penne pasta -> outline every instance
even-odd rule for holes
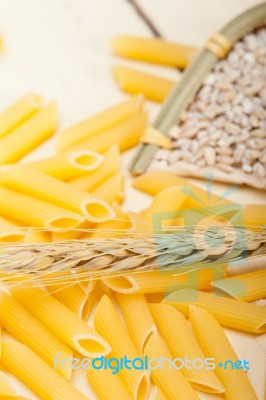
[[[110,343],[112,350],[111,357],[115,357],[120,358],[126,356],[131,360],[139,356],[139,354],[126,329],[123,325],[117,313],[113,304],[108,296],[104,295],[101,299],[98,305],[95,313],[94,322],[95,329]],[[146,400],[149,387],[149,383],[147,375],[144,370],[130,369],[121,369],[120,375],[131,392],[131,396],[136,400]]]
[[[86,293],[91,293],[93,290],[97,282],[96,280],[82,280],[84,281],[80,281],[79,284],[82,290]]]
[[[29,224],[36,227],[43,227],[48,229],[63,228],[73,229],[82,223],[85,218],[81,215],[38,199],[33,198],[12,190],[0,186],[0,212],[7,217],[11,216],[19,221],[22,225]]]
[[[2,291],[0,294],[0,323],[12,336],[30,348],[48,364],[53,368],[55,355],[60,353],[63,358],[72,358],[73,354],[69,347],[67,346],[56,337],[44,326],[36,319],[17,301],[10,295]],[[71,377],[71,369],[68,364],[65,369],[60,365],[57,372],[65,378],[69,380]]]
[[[116,299],[121,310],[124,318],[131,337],[139,353],[143,356],[146,345],[149,339],[152,335],[157,333],[157,328],[153,319],[145,298],[144,294],[120,294],[116,293]]]
[[[25,165],[5,165],[1,169],[3,184],[14,189],[22,192],[26,194],[54,204],[56,205],[84,215],[89,222],[102,222],[114,217],[114,213],[110,206],[104,201],[90,196],[87,192],[76,189],[75,190],[68,184]]]
[[[153,389],[150,399],[151,400],[167,400],[166,396],[165,395],[158,387],[159,386],[155,386]]]
[[[126,93],[135,94],[141,93],[144,94],[145,98],[151,100],[159,102],[163,102],[172,89],[175,83],[175,81],[164,78],[154,75],[130,68],[125,67],[121,66],[115,66],[112,70],[114,78],[119,88]]]
[[[163,226],[166,227],[173,224],[173,222],[176,217],[176,212],[179,210],[186,199],[186,195],[182,191],[182,186],[176,186],[165,189],[156,195],[151,204],[144,214],[144,220],[147,225],[146,229],[154,229],[156,233],[162,231]]]
[[[119,400],[117,399],[126,400],[132,400],[132,395],[119,377],[119,374],[113,375],[111,369],[104,369],[96,370],[92,368],[87,372],[88,379],[92,387],[96,393],[99,400]]]
[[[71,148],[72,152],[73,151],[84,149],[89,149],[101,153],[106,151],[110,147],[117,144],[121,152],[125,151],[138,144],[144,132],[147,127],[147,115],[145,112],[141,112],[113,127],[103,131],[96,135],[90,138],[79,143]]]
[[[27,94],[10,106],[0,114],[0,138],[7,134],[18,126],[22,124],[34,114],[42,108],[43,104],[43,99],[39,95],[35,94]]]
[[[161,303],[163,301],[164,297],[164,293],[147,293],[145,296],[148,303],[154,303],[152,304]]]
[[[109,203],[111,203],[115,201],[119,203],[121,203],[124,199],[123,177],[121,173],[122,172],[117,172],[108,178],[101,184],[94,189],[91,193],[94,197],[101,199]]]
[[[252,272],[234,276],[212,282],[212,286],[239,300],[245,301],[249,302],[264,298],[266,298],[266,284],[265,286],[266,278],[266,269],[256,271]]]
[[[122,103],[108,109],[77,124],[58,134],[57,141],[57,148],[58,152],[63,152],[67,150],[81,142],[87,139],[113,127],[136,114],[141,110],[144,100],[142,94],[137,96],[133,96]]]
[[[206,356],[214,358],[216,362],[225,365],[226,361],[232,363],[238,362],[239,363],[238,358],[233,349],[223,330],[213,316],[207,312],[207,311],[195,306],[190,306],[189,314],[192,325],[201,346]],[[237,399],[246,400],[257,400],[257,397],[249,381],[243,368],[219,368],[217,365],[216,372],[218,376],[225,388],[225,396],[227,400],[233,400]]]
[[[55,102],[52,102],[44,107],[29,119],[25,121],[22,125],[17,126],[14,130],[0,139],[0,165],[2,164],[13,163],[19,160],[43,142],[53,135],[56,128],[57,120],[57,111]]]
[[[29,166],[47,174],[53,177],[64,181],[78,177],[92,171],[96,170],[103,164],[104,156],[100,154],[93,151],[87,150],[81,150],[76,152],[59,154],[55,156],[36,161],[28,164]]]
[[[173,308],[165,304],[150,304],[150,310],[160,333],[165,341],[171,353],[174,358],[179,357],[183,360],[196,360],[194,359],[204,360],[205,358],[204,354],[197,341],[196,338],[184,316]],[[186,368],[181,368],[184,375],[195,389],[204,392],[218,394],[224,393],[224,389],[213,371],[205,368],[200,369],[196,368],[192,367]]]
[[[253,333],[262,333],[266,332],[266,307],[248,303],[245,303],[241,301],[218,296],[214,294],[197,291],[189,289],[180,290],[172,293],[165,298],[164,303],[169,304],[188,317],[189,311],[189,305],[196,305],[204,309],[214,316],[221,325],[230,328]]]
[[[72,230],[64,230],[66,229],[60,230],[54,230],[52,233],[52,241],[55,242],[59,242],[67,240],[73,240],[81,238],[87,230],[91,230],[93,225],[92,224],[92,223],[87,220],[86,220]]]
[[[39,229],[33,228],[28,228],[28,229],[25,236],[24,242],[27,243],[48,243],[52,241],[52,236],[51,232]]]
[[[54,297],[63,304],[81,319],[85,320],[91,308],[91,303],[89,293],[84,291],[78,283],[69,283],[68,285],[62,284],[56,284],[51,283],[48,288],[53,297]]]
[[[25,228],[22,228],[18,226],[13,222],[10,220],[0,216],[0,243],[3,242],[21,242],[25,239],[26,233],[26,232]]]
[[[91,191],[97,188],[101,184],[108,178],[119,171],[120,167],[120,155],[118,146],[114,145],[107,150],[104,154],[104,159],[102,163],[97,170],[92,171],[88,172],[85,176],[82,176],[75,178],[69,180],[68,183],[82,190]]]
[[[231,262],[230,264],[226,265],[224,269],[227,275],[229,276],[233,276],[251,272],[261,270],[265,268],[266,262],[266,255],[261,254],[250,258],[249,257],[245,259],[241,262],[242,261]]]
[[[85,400],[88,398],[80,392],[69,382],[56,373],[55,370],[48,365],[28,347],[18,342],[8,340],[3,341],[3,352],[1,360],[5,367],[24,383],[43,400]]]
[[[81,354],[88,357],[95,357],[108,354],[111,350],[109,345],[99,334],[65,306],[56,299],[38,287],[25,289],[17,287],[13,287],[12,292],[17,301],[18,301],[26,308],[57,337],[72,348]]]
[[[10,397],[10,398],[14,398],[15,395],[16,397],[16,393],[13,387],[9,381],[7,376],[4,372],[0,370],[0,398],[3,399]]]
[[[182,186],[182,193],[187,194],[187,196],[181,208],[187,208],[202,207],[202,205],[215,205],[219,200],[219,204],[228,204],[233,203],[227,199],[219,197],[213,193],[210,193],[192,184],[187,182],[185,179],[181,178],[174,173],[169,171],[158,170],[154,170],[146,173],[137,177],[133,181],[133,187],[144,192],[149,194],[155,196],[163,190],[175,186]]]
[[[248,205],[242,209],[243,217],[243,223],[245,227],[250,227],[254,226],[257,227],[266,224],[266,205],[262,204],[261,205],[257,204],[253,204],[255,205]]]
[[[172,272],[164,270],[161,265],[161,270],[156,271],[129,273],[131,274],[126,273],[123,275],[111,278],[103,279],[103,282],[109,287],[116,292],[121,293],[165,293],[165,295],[175,290],[183,288],[189,288],[203,290],[208,290],[212,288],[211,283],[214,276],[219,277],[223,276],[223,272],[217,268],[198,269],[187,272],[187,267],[182,273],[182,269],[177,269]]]
[[[142,61],[181,68],[185,68],[195,55],[197,51],[196,47],[166,41],[162,39],[154,38],[148,38],[126,35],[119,35],[113,39],[111,43],[113,51],[117,54],[124,57],[137,60]]]
[[[152,369],[151,372],[151,378],[156,385],[165,393],[166,397],[172,400],[198,400],[199,398],[189,383],[180,371],[169,366],[169,361],[173,360],[170,352],[163,339],[157,334],[151,337],[148,342],[145,351],[145,355],[149,358]],[[160,367],[158,365],[154,366],[152,363],[152,360],[157,362],[160,360],[164,362]]]

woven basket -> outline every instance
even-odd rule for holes
[[[212,69],[219,60],[228,56],[230,50],[236,42],[240,41],[246,34],[266,25],[266,2],[264,2],[238,16],[230,22],[206,42],[205,46],[184,73],[182,78],[175,86],[166,100],[160,112],[153,125],[154,128],[167,136],[170,130],[179,121],[182,114],[194,100],[196,95]],[[206,173],[213,173],[215,181],[243,184],[257,188],[266,189],[266,176],[263,178],[258,178],[243,171],[239,168],[235,168],[229,173],[215,167],[206,167],[200,168],[193,163],[179,161],[174,167],[166,167],[173,171],[179,175],[201,178],[206,177]],[[148,168],[153,169],[156,164],[152,162],[159,148],[156,144],[143,144],[133,161],[130,168],[132,173],[136,175],[143,173]]]

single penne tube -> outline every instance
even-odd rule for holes
[[[121,203],[124,199],[123,177],[124,178],[121,173],[122,172],[118,172],[114,174],[113,174],[93,190],[91,192],[92,196],[103,200],[109,203],[111,203],[115,201],[119,203]]]
[[[34,114],[43,106],[43,99],[39,95],[31,93],[24,96],[10,106],[0,114],[0,138],[2,137],[21,124],[31,117]]]
[[[3,351],[1,361],[7,369],[18,378],[36,394],[43,400],[87,400],[87,397],[77,390],[72,384],[62,377],[28,347],[18,342],[9,340],[5,340],[3,343]]]
[[[173,224],[173,222],[176,217],[176,213],[180,208],[186,199],[187,196],[182,192],[182,186],[176,186],[165,189],[156,195],[151,204],[144,214],[144,221],[147,225],[146,230],[150,230],[161,231],[163,228]]]
[[[73,126],[62,132],[58,134],[57,139],[57,152],[64,152],[79,143],[103,131],[111,128],[134,115],[140,111],[143,105],[144,99],[142,95],[137,95],[139,96],[134,96],[121,103],[83,121],[78,124]]]
[[[63,304],[75,314],[80,318],[84,320],[89,312],[91,308],[91,303],[89,293],[84,291],[79,284],[80,283],[74,283],[65,284],[51,283],[48,288],[53,297],[54,297]]]
[[[182,372],[176,369],[169,366],[169,362],[173,361],[173,358],[167,346],[162,338],[158,334],[151,336],[148,342],[144,353],[150,360],[150,366],[151,378],[156,385],[166,394],[167,398],[174,400],[199,400],[199,398],[188,381],[183,375]],[[157,365],[154,365],[151,360],[151,359],[157,363]],[[158,365],[160,361],[161,365]]]
[[[23,194],[0,186],[0,212],[7,217],[11,216],[19,221],[22,225],[29,224],[36,227],[43,227],[48,229],[61,228],[73,229],[79,225],[84,221],[85,217],[77,213],[72,212],[66,209],[56,206],[52,204]]]
[[[143,355],[147,343],[149,339],[153,334],[157,333],[157,328],[154,321],[145,298],[144,294],[120,294],[116,293],[116,299],[121,310],[127,326],[131,337],[139,353]]]
[[[108,296],[104,295],[101,299],[97,307],[94,318],[94,325],[96,330],[109,342],[112,349],[111,357],[122,358],[126,355],[130,359],[132,360],[139,356],[139,353],[135,347],[134,344],[121,320],[118,315],[113,303],[111,301]],[[144,370],[130,369],[121,369],[120,374],[121,377],[130,391],[132,398],[136,400],[146,400],[149,388],[149,382],[147,374]]]
[[[152,315],[160,333],[165,341],[171,353],[174,358],[180,358],[183,360],[187,359],[192,361],[196,359],[204,362],[205,356],[194,335],[184,315],[177,311],[172,307],[165,304],[150,304],[150,308]],[[186,368],[182,368],[182,372],[194,388],[200,391],[208,393],[219,394],[224,393],[224,389],[213,371],[209,370],[205,367],[199,369],[198,367],[194,368],[193,365]]]
[[[112,50],[117,54],[124,57],[137,60],[142,61],[181,68],[185,68],[195,55],[197,51],[196,47],[171,42],[156,38],[148,38],[126,35],[120,35],[111,40]]]
[[[73,354],[69,347],[62,342],[56,337],[16,300],[10,295],[2,291],[0,294],[0,324],[15,338],[29,347],[46,362],[53,368],[55,355],[60,353],[63,358],[72,358]],[[57,370],[57,372],[65,378],[69,380],[71,377],[71,369],[69,363],[64,369],[61,364]]]
[[[65,181],[73,178],[78,177],[88,172],[97,170],[103,162],[104,156],[100,154],[93,151],[87,150],[79,150],[79,151],[68,153],[64,153],[30,163],[28,165],[38,170],[56,178]]]
[[[227,327],[234,329],[258,334],[266,332],[266,307],[248,303],[233,299],[223,297],[210,293],[206,293],[190,289],[181,289],[170,294],[165,298],[164,303],[169,304],[188,317],[189,311],[189,305],[195,305],[204,309],[214,316],[221,325]]]
[[[117,202],[113,202],[112,207],[115,213],[115,219],[101,223],[102,224],[97,224],[94,231],[84,234],[82,238],[107,238],[120,237],[124,235],[126,231],[132,228],[132,224],[130,219],[127,213],[122,210]]]
[[[89,191],[93,190],[102,183],[108,178],[114,174],[119,171],[121,162],[120,161],[120,155],[118,146],[114,145],[107,150],[104,154],[104,159],[102,163],[97,170],[90,171],[84,176],[82,176],[68,180],[68,183],[82,190]]]
[[[89,222],[102,222],[114,217],[114,213],[109,204],[103,200],[94,198],[84,191],[72,187],[66,183],[28,166],[24,165],[6,165],[1,167],[0,171],[3,184],[9,187],[22,192],[30,196],[38,198],[56,205],[84,215]]]
[[[107,369],[101,368],[100,370],[96,369],[90,368],[87,374],[88,379],[90,384],[97,395],[98,400],[119,400],[117,399],[126,400],[132,400],[132,395],[123,382],[120,378],[118,374],[113,374],[111,369]]]
[[[1,399],[5,399],[10,397],[12,400],[16,396],[16,392],[14,388],[11,384],[8,379],[8,377],[4,372],[0,370],[0,397]]]
[[[175,83],[175,81],[164,78],[151,74],[130,68],[121,66],[116,66],[112,68],[113,76],[119,88],[123,91],[127,93],[134,94],[143,93],[146,99],[147,99],[159,102],[163,102],[172,89]]]
[[[55,102],[52,102],[41,109],[22,124],[18,126],[7,135],[6,135],[0,139],[0,165],[2,164],[13,163],[19,160],[26,155],[43,142],[53,135],[57,124],[57,111]]]
[[[125,294],[132,293],[163,293],[166,295],[174,290],[185,288],[189,288],[201,290],[209,290],[212,288],[211,283],[213,279],[213,276],[219,277],[223,276],[223,272],[217,268],[198,269],[198,270],[186,272],[186,270],[178,273],[178,269],[171,273],[171,271],[165,271],[162,266],[160,271],[154,271],[130,273],[126,273],[120,276],[103,279],[104,284],[116,292]]]
[[[174,173],[169,171],[158,170],[154,170],[143,174],[135,178],[132,183],[133,187],[144,192],[149,194],[155,196],[163,190],[175,186],[181,186],[183,187],[182,191],[188,195],[183,204],[182,208],[198,207],[202,207],[202,204],[215,205],[219,200],[219,204],[226,204],[233,203],[229,200],[216,195],[212,191],[211,195],[208,190],[204,190],[178,176]]]
[[[209,313],[201,308],[194,306],[190,306],[189,317],[198,340],[206,356],[215,359],[216,363],[224,363],[229,360],[231,364],[238,362],[239,364],[238,358],[223,330],[214,317]],[[233,400],[237,399],[246,400],[256,400],[257,397],[249,381],[245,371],[242,366],[239,368],[221,368],[217,367],[215,371],[220,380],[225,388],[225,396],[227,400]]]
[[[266,278],[266,269],[256,271],[252,272],[234,276],[235,277],[229,277],[219,280],[212,282],[212,286],[239,300],[250,302],[265,298],[266,298],[266,284],[265,286]]]
[[[121,152],[125,151],[133,147],[138,144],[146,129],[148,124],[146,112],[141,112],[129,118],[119,124],[83,141],[71,148],[72,151],[83,149],[89,149],[100,153],[104,152],[111,146],[117,144]]]
[[[65,306],[55,298],[39,288],[25,288],[13,287],[12,293],[17,301],[18,301],[26,308],[57,337],[69,346],[81,354],[88,357],[96,357],[108,354],[111,350],[109,345],[99,334]]]
[[[0,243],[3,242],[20,242],[24,241],[27,232],[25,228],[22,228],[16,225],[15,223],[8,219],[0,216]]]

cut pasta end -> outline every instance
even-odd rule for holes
[[[1,242],[5,243],[8,243],[23,242],[25,238],[25,233],[21,232],[12,232],[8,233],[0,233],[0,244]]]
[[[214,384],[209,383],[209,385],[206,381],[202,382],[197,381],[199,380],[192,379],[188,379],[190,382],[193,388],[201,392],[211,394],[223,394],[225,391],[224,387],[218,382],[216,384],[212,383]]]
[[[79,150],[81,151],[76,151],[70,154],[69,159],[69,163],[75,167],[79,169],[87,171],[91,171],[96,169],[101,165],[104,160],[104,156],[96,152],[89,150]]]
[[[28,100],[29,104],[33,105],[34,107],[39,108],[43,106],[44,105],[44,101],[42,97],[41,96],[34,93],[32,93],[28,95]]]
[[[87,357],[95,357],[104,356],[110,353],[111,352],[111,348],[109,344],[102,338],[100,336],[82,335],[76,335],[74,339],[74,343],[78,352],[81,354]]]
[[[150,328],[145,335],[143,342],[141,345],[141,354],[144,354],[146,346],[148,342],[153,335],[157,334],[157,329],[156,325],[151,326]]]
[[[84,200],[81,205],[81,209],[83,213],[86,217],[88,221],[97,223],[102,222],[109,221],[107,220],[115,219],[115,213],[112,208],[108,203],[104,201],[99,199],[95,199],[91,198],[91,199]]]
[[[80,216],[76,215],[78,216],[63,216],[61,217],[59,216],[55,218],[48,221],[47,226],[48,228],[71,229],[77,228],[83,221],[84,223],[84,217]]]
[[[150,387],[149,380],[147,374],[144,374],[141,379],[139,384],[137,387],[136,393],[134,397],[137,400],[146,400],[148,396],[149,388]]]
[[[137,291],[138,287],[134,279],[129,276],[120,276],[116,278],[112,278],[104,279],[103,281],[105,285],[114,291],[118,293],[129,294],[127,293],[132,293]]]

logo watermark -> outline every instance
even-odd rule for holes
[[[56,371],[59,367],[64,370],[67,366],[74,370],[87,370],[92,369],[96,370],[107,369],[111,370],[113,375],[117,374],[122,370],[145,370],[149,372],[166,368],[173,370],[180,370],[184,369],[191,370],[213,370],[217,368],[236,370],[249,370],[249,362],[246,360],[225,360],[222,362],[216,363],[214,358],[203,358],[188,359],[187,357],[183,358],[176,358],[172,359],[163,357],[155,358],[150,358],[147,356],[131,359],[126,356],[119,358],[112,357],[108,358],[103,356],[92,359],[90,358],[62,358],[62,353],[57,353],[54,358],[54,368]]]

